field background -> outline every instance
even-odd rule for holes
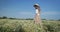
[[[21,20],[19,19],[0,19],[0,32],[43,32],[41,31],[48,32],[60,32],[60,21],[54,20],[42,20],[43,25],[43,29],[42,30],[39,24],[35,24],[34,21],[34,20],[29,19],[31,20],[28,20],[24,19],[26,20],[22,19]]]
[[[0,0],[0,32],[60,32],[60,0]],[[34,6],[35,4],[39,4],[38,5],[40,8],[40,17],[42,20],[42,29],[40,25],[41,24],[35,24],[33,18],[35,17],[36,13],[36,11],[34,10],[36,10]],[[26,20],[26,18],[27,18],[27,19]],[[31,20],[31,18],[32,18],[32,19]]]

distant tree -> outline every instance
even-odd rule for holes
[[[60,19],[57,20],[60,21]]]
[[[47,19],[43,19],[41,20],[45,20]]]
[[[0,17],[1,20],[3,18],[1,17]]]
[[[9,19],[16,19],[18,18],[14,18],[10,17]]]
[[[13,18],[8,18],[11,19],[15,19]]]
[[[7,19],[7,17],[5,16],[3,16],[2,19]]]
[[[32,18],[28,18],[25,20],[34,20]]]

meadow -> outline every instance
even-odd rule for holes
[[[41,27],[39,24],[35,24],[34,21],[35,20],[24,20],[12,19],[0,19],[0,32],[43,32],[41,31],[46,32],[60,32],[60,21],[54,20],[42,20],[42,21],[43,26],[42,24],[43,28],[42,30]]]

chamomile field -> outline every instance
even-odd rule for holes
[[[24,20],[12,19],[0,19],[0,32],[43,32],[41,31],[46,32],[60,32],[60,21],[52,20],[42,20],[42,21],[43,26],[42,24],[43,28],[42,30],[41,27],[39,24],[35,24],[34,21],[35,20]]]

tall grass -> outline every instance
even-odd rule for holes
[[[42,21],[43,25],[43,31],[41,28],[39,24],[35,24],[34,21],[35,20],[18,20],[14,19],[16,20],[8,19],[0,19],[0,32],[40,32],[44,31],[45,32],[60,32],[60,21],[49,21],[51,20],[47,21],[49,20],[44,20]]]

